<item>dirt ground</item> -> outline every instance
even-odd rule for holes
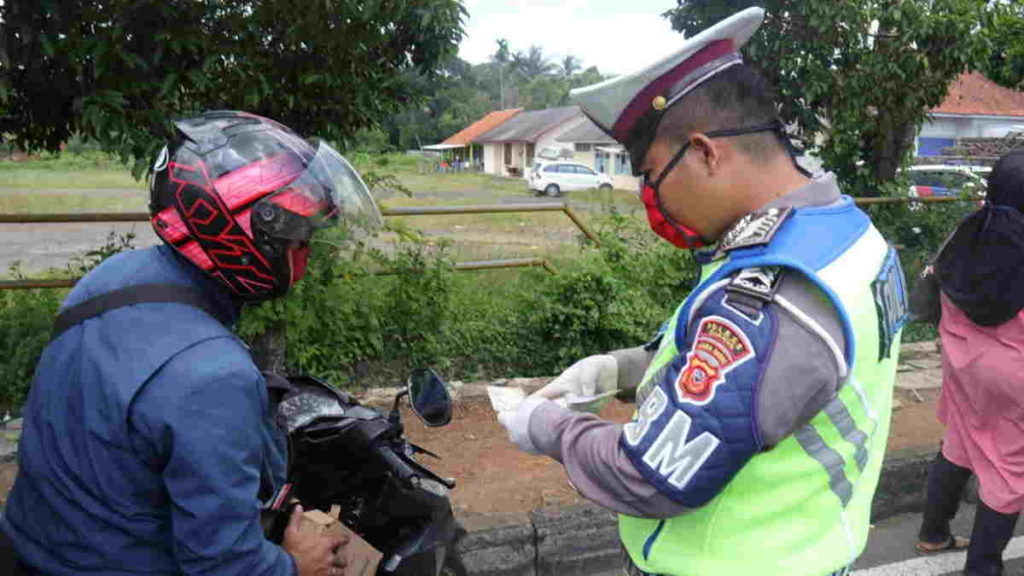
[[[451,424],[443,428],[426,428],[413,415],[406,414],[405,420],[409,440],[443,457],[440,461],[425,456],[423,462],[440,475],[455,478],[459,484],[452,494],[457,514],[463,517],[483,513],[528,511],[540,507],[576,504],[584,501],[569,485],[562,467],[548,458],[528,455],[519,451],[507,439],[488,403],[484,402],[456,404]],[[902,407],[894,412],[888,450],[893,452],[909,448],[937,446],[944,429],[934,416],[937,391],[923,391],[924,402],[902,392],[896,394]],[[600,416],[618,422],[628,422],[634,405],[613,400]],[[17,469],[14,463],[2,463],[0,467],[0,501],[5,501]]]

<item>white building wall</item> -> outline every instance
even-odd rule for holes
[[[484,172],[488,174],[497,175],[499,174],[500,164],[500,158],[501,146],[493,143],[485,143],[483,146]]]
[[[1019,118],[1007,117],[968,117],[936,116],[922,126],[919,136],[927,138],[1002,138],[1012,131],[1024,131],[1024,117]]]
[[[572,160],[585,165],[596,170],[596,162],[593,147],[587,152],[574,151]]]

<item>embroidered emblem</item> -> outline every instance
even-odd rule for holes
[[[702,319],[686,362],[676,381],[676,390],[679,401],[697,405],[705,405],[713,400],[717,387],[725,382],[725,376],[734,369],[755,356],[755,351],[746,335],[732,322],[720,316],[710,316]]]
[[[772,300],[777,290],[783,275],[783,268],[775,266],[759,267],[743,269],[735,276],[726,289],[727,292],[745,294],[767,302]]]
[[[906,288],[906,281],[896,251],[891,247],[876,279],[871,286],[875,302],[878,319],[880,348],[879,355],[879,360],[888,359],[891,355],[892,342],[909,318]]]
[[[727,252],[738,249],[768,244],[786,220],[792,213],[792,208],[774,208],[746,215],[726,231],[719,244],[715,257],[721,257]]]

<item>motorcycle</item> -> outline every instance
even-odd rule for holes
[[[452,404],[446,385],[433,370],[415,370],[396,396],[390,414],[359,404],[353,397],[313,377],[290,378],[288,390],[279,397],[277,415],[289,438],[289,483],[272,505],[273,519],[267,523],[269,538],[280,543],[290,510],[282,502],[295,496],[305,509],[340,507],[340,520],[384,555],[376,574],[383,576],[459,576],[466,572],[451,550],[456,533],[456,524],[448,495],[456,481],[440,477],[417,460],[418,455],[440,457],[406,440],[399,407],[402,398],[409,395],[413,412],[429,427],[447,426],[452,416]]]

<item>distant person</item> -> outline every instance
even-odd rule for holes
[[[965,218],[940,253],[934,265],[934,282],[921,281],[939,291],[938,298],[923,299],[941,307],[922,316],[938,317],[943,359],[943,380],[937,413],[946,428],[942,446],[930,470],[926,505],[916,549],[923,554],[966,548],[965,576],[986,576],[1003,574],[1002,554],[1013,534],[1020,513],[1024,505],[1024,279],[1024,151],[1015,151],[1000,159],[989,176],[987,197],[982,208]],[[978,478],[980,499],[970,540],[951,533],[950,525],[970,476]]]
[[[275,422],[265,381],[245,344],[231,331],[244,305],[283,297],[305,274],[311,239],[319,229],[342,222],[378,221],[380,215],[363,181],[346,160],[324,142],[311,143],[275,121],[242,112],[218,111],[174,122],[174,136],[157,158],[149,185],[152,226],[164,245],[126,252],[109,259],[81,279],[63,302],[51,342],[44,349],[32,382],[18,454],[19,469],[1,526],[21,565],[2,573],[55,576],[124,575],[326,576],[343,574],[343,559],[335,553],[345,538],[298,533],[300,508],[296,508],[280,547],[266,540],[260,513],[283,492],[287,479],[287,436]]]

